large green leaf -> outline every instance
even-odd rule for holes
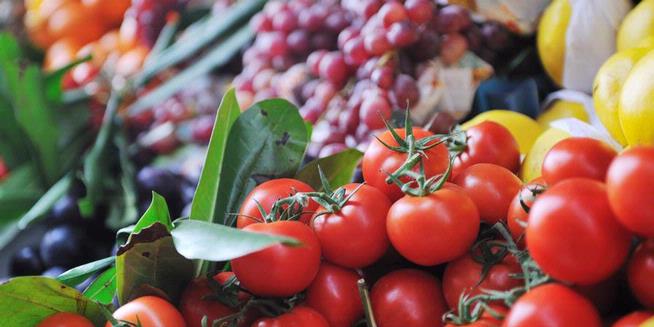
[[[171,219],[169,210],[166,202],[164,198],[160,195],[155,192],[152,192],[152,200],[150,205],[146,211],[139,220],[136,225],[132,231],[132,234],[136,234],[140,232],[144,229],[156,223],[159,223],[166,227],[169,232],[173,227]]]
[[[73,288],[65,285],[53,279],[45,277],[19,277],[10,280],[0,286],[0,321],[3,326],[34,326],[47,317],[59,312],[74,312],[86,316],[98,327],[105,321],[98,304],[90,300]]]
[[[57,277],[57,280],[69,286],[73,287],[81,283],[96,273],[103,270],[108,267],[115,263],[115,258],[114,256],[102,259],[82,265],[67,271]]]
[[[296,175],[296,179],[303,181],[319,191],[323,189],[318,168],[323,171],[329,182],[332,188],[336,188],[351,182],[355,172],[363,153],[355,149],[349,149],[342,152],[310,162]]]
[[[138,233],[130,236],[128,243],[119,249],[116,260],[116,282],[118,299],[121,304],[125,303],[134,298],[145,295],[157,295],[167,297],[176,302],[180,292],[192,277],[194,270],[193,263],[179,254],[174,247],[173,240],[165,225],[157,222]]]
[[[173,240],[177,251],[185,257],[191,259],[199,259],[217,262],[229,260],[262,250],[273,245],[281,243],[293,246],[299,245],[298,241],[291,238],[274,236],[265,234],[248,232],[231,227],[200,221],[188,220],[178,224],[172,232]]]
[[[303,121],[296,107],[286,100],[278,99],[273,99],[257,103],[243,113],[234,123],[229,135],[222,168],[220,175],[217,200],[212,221],[230,226],[234,224],[235,220],[233,213],[237,212],[243,200],[259,181],[274,178],[294,176],[302,160],[310,137]]]
[[[230,89],[224,96],[218,110],[207,152],[202,171],[191,206],[190,218],[197,220],[210,220],[217,215],[215,213],[220,176],[229,134],[232,126],[240,114],[240,109],[236,98],[234,89]]]
[[[84,291],[84,295],[92,300],[100,302],[102,304],[108,305],[112,303],[114,295],[116,294],[116,267],[114,266],[108,269],[98,276]]]

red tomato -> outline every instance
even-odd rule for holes
[[[502,262],[496,264],[491,267],[482,282],[482,274],[483,266],[473,258],[472,254],[467,254],[447,264],[443,277],[443,292],[446,300],[450,308],[454,310],[458,308],[460,296],[464,294],[471,296],[481,294],[483,290],[489,290],[506,291],[519,286],[523,284],[523,280],[510,277],[511,274],[517,274],[521,273],[521,269],[513,256],[507,255]]]
[[[59,312],[48,317],[40,322],[36,327],[94,327],[93,323],[83,316],[74,313],[64,312]]]
[[[581,177],[604,181],[609,166],[616,155],[616,151],[604,142],[592,138],[578,137],[573,137],[562,140],[551,148],[544,158],[542,166],[542,176],[548,185],[553,185],[568,178]]]
[[[640,244],[633,254],[627,266],[627,275],[630,288],[632,292],[641,304],[647,308],[654,309],[654,284],[652,281],[654,274],[654,239],[650,239]]]
[[[500,221],[506,221],[506,217],[509,206],[515,195],[520,191],[522,184],[521,180],[510,171],[503,167],[492,164],[476,164],[469,167],[459,174],[454,180],[456,184],[462,187],[474,202],[479,211],[480,219],[490,224],[496,223]]]
[[[529,215],[529,223],[526,229],[526,243],[531,255],[544,272],[557,279],[582,284],[593,284],[608,278],[618,270],[627,257],[632,237],[616,220],[610,209],[605,186],[600,182],[583,178],[573,178],[558,183],[539,196],[538,200],[533,205]]]
[[[452,176],[455,177],[469,166],[480,163],[488,163],[501,166],[513,172],[517,172],[520,166],[520,156],[519,145],[508,129],[497,123],[490,121],[485,121],[466,130],[467,143],[464,151],[457,156],[454,162]]]
[[[503,327],[526,327],[543,326],[572,327],[582,326],[587,327],[598,327],[602,326],[599,315],[591,303],[587,299],[568,288],[559,284],[547,284],[535,288],[521,297],[514,304],[503,322]]]
[[[349,184],[344,187],[348,195],[359,187],[355,194],[350,199],[338,212],[328,213],[326,209],[321,207],[317,211],[311,225],[319,240],[324,258],[328,261],[349,268],[359,268],[367,266],[378,260],[386,251],[389,245],[389,241],[386,232],[386,216],[390,207],[391,203],[383,193],[375,188],[367,185]]]
[[[154,296],[143,296],[127,303],[120,307],[113,313],[113,317],[118,320],[126,321],[135,324],[140,323],[142,327],[185,327],[186,325],[182,315],[172,304],[161,298]],[[112,323],[108,321],[104,327],[112,327]]]
[[[479,229],[480,220],[478,211],[470,197],[457,187],[449,185],[431,194],[421,197],[406,196],[394,203],[388,213],[386,224],[388,236],[395,249],[405,258],[415,263],[426,266],[431,266],[450,261],[466,253],[476,239]]]
[[[620,272],[596,284],[586,285],[574,285],[570,286],[574,291],[588,299],[593,304],[600,314],[607,314],[611,313],[620,297],[619,290],[622,285],[622,279]]]
[[[251,327],[326,327],[330,327],[330,326],[326,319],[319,313],[315,310],[307,307],[299,306],[301,307],[296,307],[287,313],[274,318],[269,318],[261,319],[254,323]]]
[[[644,311],[635,311],[622,317],[611,325],[613,327],[638,327],[644,322],[653,316],[652,312]]]
[[[371,291],[371,301],[375,319],[379,327],[433,327],[442,325],[442,316],[448,310],[441,291],[440,282],[437,278],[422,271],[411,269],[403,269],[389,273],[376,282]]]
[[[270,223],[257,223],[246,226],[243,230],[267,234],[285,236],[297,239],[302,244],[298,246],[290,246],[278,244],[257,252],[232,260],[232,269],[239,281],[241,286],[257,295],[282,297],[290,296],[303,290],[309,285],[318,272],[320,261],[320,243],[309,227],[299,221],[278,221]]]
[[[0,181],[4,179],[8,175],[9,171],[3,159],[0,156]]]
[[[502,324],[502,320],[497,318],[491,314],[488,310],[485,310],[479,319],[473,322],[466,324],[462,324],[458,325],[453,323],[449,323],[444,326],[446,327],[454,327],[458,326],[473,327],[500,327]],[[504,305],[491,304],[490,306],[498,315],[504,316],[508,313],[508,309]]]
[[[263,217],[257,205],[257,201],[268,214],[273,205],[277,200],[291,196],[299,192],[313,192],[314,190],[308,185],[298,180],[286,178],[281,178],[268,181],[261,184],[254,188],[248,195],[241,206],[237,222],[237,228],[241,229],[248,225],[258,222],[263,222]],[[310,201],[308,207],[303,210],[307,212],[300,217],[301,221],[308,223],[313,213],[316,209],[318,205],[314,201]]]
[[[528,213],[523,206],[523,205],[530,209],[537,197],[540,193],[544,192],[545,188],[544,184],[538,181],[536,182],[531,182],[523,187],[520,192],[518,192],[510,203],[507,215],[508,228],[514,240],[516,241],[520,240],[520,244],[524,247],[524,235],[525,229],[522,224],[527,223],[528,219]]]
[[[380,190],[385,194],[393,201],[402,197],[403,193],[397,185],[386,183],[386,179],[390,173],[394,172],[404,164],[407,159],[407,154],[389,149],[379,142],[380,140],[391,146],[398,146],[398,143],[394,140],[390,131],[385,131],[378,136],[379,140],[373,140],[365,152],[362,161],[362,171],[363,177],[366,183]],[[448,150],[445,144],[440,144],[426,151],[423,159],[425,174],[428,178],[434,176],[441,174],[446,170],[449,164],[449,155]],[[418,140],[433,135],[432,133],[420,128],[413,128],[414,137]],[[403,139],[406,133],[403,129],[394,129]],[[416,165],[415,169],[419,169]]]
[[[654,237],[654,192],[652,192],[652,182],[654,178],[654,147],[639,147],[629,149],[619,155],[612,163],[607,174],[607,188],[610,204],[617,218],[626,228],[635,233],[647,237]]]
[[[306,305],[314,309],[323,315],[331,327],[352,327],[356,321],[363,317],[364,312],[358,289],[357,282],[360,277],[355,271],[343,268],[338,266],[323,262],[318,273],[306,292]]]
[[[190,282],[184,291],[182,295],[179,307],[188,327],[202,327],[201,322],[204,316],[207,316],[209,324],[215,320],[219,319],[237,312],[237,310],[226,305],[214,298],[209,297],[216,292],[210,286],[208,279],[205,277],[199,277]]]

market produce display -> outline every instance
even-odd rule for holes
[[[499,327],[654,326],[654,131],[654,0],[631,1],[389,0],[111,0],[0,0],[10,14],[0,17],[0,89],[0,305],[1,326],[208,327],[339,327],[472,326]]]

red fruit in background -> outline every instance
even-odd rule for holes
[[[113,0],[109,1],[105,0],[81,0],[82,4],[92,12],[96,17],[101,19],[104,24],[109,27],[115,27],[119,26],[123,19],[124,14],[131,4],[131,0]]]
[[[417,27],[409,21],[403,21],[394,23],[390,26],[388,31],[386,35],[388,40],[393,46],[401,48],[406,47],[418,41],[419,37]]]
[[[325,318],[315,310],[308,307],[301,306],[293,308],[291,311],[274,318],[267,318],[261,319],[254,323],[252,327],[302,327],[306,326],[317,327],[331,327]]]
[[[329,323],[331,327],[350,327],[363,316],[364,312],[358,289],[357,282],[360,277],[355,271],[327,263],[323,262],[318,273],[306,292],[305,304],[322,314]]]
[[[89,19],[93,13],[81,4],[77,2],[65,2],[55,10],[51,14],[48,19],[48,33],[56,39],[69,38],[73,39],[82,45],[99,39],[104,33],[106,28],[99,20]]]
[[[144,327],[185,327],[186,324],[182,315],[172,304],[161,298],[154,296],[143,296],[124,304],[113,313],[113,317],[118,320],[126,321],[135,325],[139,323]],[[108,321],[104,327],[113,327],[112,323]]]
[[[216,299],[210,297],[216,293],[210,286],[209,281],[206,277],[200,277],[191,281],[187,286],[183,293],[180,301],[179,308],[186,322],[186,327],[202,327],[201,321],[205,315],[209,323],[237,312],[237,309],[230,307]]]
[[[630,288],[632,292],[640,303],[645,307],[649,309],[654,309],[654,283],[652,283],[652,276],[654,276],[654,239],[650,239],[640,244],[629,260],[627,267],[627,275]]]
[[[343,55],[339,52],[328,52],[320,61],[319,70],[319,74],[321,78],[330,82],[335,85],[341,85],[345,83],[348,78],[349,74],[349,69],[346,63]]]
[[[497,123],[490,121],[484,121],[464,131],[466,139],[466,143],[460,154],[458,154],[454,162],[452,176],[455,177],[466,168],[474,164],[481,163],[488,163],[501,166],[513,172],[517,172],[520,166],[520,157],[519,146],[517,142],[510,132],[503,126]]]
[[[4,161],[0,156],[0,181],[1,181],[8,176],[9,172],[9,170]]]
[[[381,19],[383,23],[384,27],[389,27],[393,24],[399,22],[407,20],[409,17],[407,12],[403,5],[399,2],[395,1],[389,1],[382,6],[377,14]]]
[[[542,177],[548,185],[553,185],[563,180],[570,178],[579,177],[592,179],[604,182],[610,164],[616,155],[616,151],[607,144],[601,141],[592,138],[578,137],[564,139],[551,148],[544,158],[542,166]]]
[[[428,22],[432,19],[433,15],[433,9],[434,7],[431,1],[427,0],[408,0],[403,4],[406,9],[409,17],[414,23],[419,24],[424,24]]]
[[[359,115],[360,121],[367,126],[369,130],[377,130],[385,127],[384,120],[389,121],[393,112],[390,104],[386,98],[381,96],[377,97],[370,97],[363,100],[360,107]]]
[[[383,55],[385,53],[392,50],[392,46],[386,37],[386,33],[382,30],[374,30],[368,34],[364,35],[364,44],[365,48],[370,55],[377,56]]]
[[[74,313],[64,312],[59,312],[48,317],[41,321],[36,327],[94,327],[93,323],[83,316]]]
[[[650,318],[652,318],[654,315],[652,312],[646,311],[635,311],[622,317],[611,325],[613,327],[638,327],[644,322]]]

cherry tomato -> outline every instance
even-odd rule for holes
[[[380,140],[391,146],[398,146],[398,143],[394,140],[390,131],[385,131],[378,136],[378,140],[373,140],[365,152],[362,161],[362,173],[366,184],[370,185],[380,190],[387,195],[390,200],[394,201],[402,197],[403,193],[397,185],[385,183],[389,173],[392,173],[402,166],[407,159],[407,154],[395,151],[386,147],[379,141]],[[434,176],[441,174],[446,170],[449,164],[449,155],[447,147],[442,143],[426,151],[423,159],[425,174],[428,178]],[[432,133],[420,128],[413,128],[413,134],[416,140],[434,135]],[[404,138],[406,134],[404,129],[394,129],[400,137]]]
[[[297,239],[302,244],[298,246],[290,246],[278,244],[257,252],[235,259],[231,261],[233,271],[243,287],[256,295],[281,297],[290,296],[303,290],[309,285],[318,272],[320,261],[320,245],[318,239],[309,227],[299,221],[277,221],[270,223],[257,223],[246,226],[243,230],[267,234],[285,236]]]
[[[627,266],[627,275],[630,288],[632,292],[641,304],[647,308],[654,309],[654,284],[652,281],[654,274],[654,239],[650,239],[640,244],[631,257]]]
[[[553,146],[545,156],[542,165],[542,176],[548,185],[553,185],[568,178],[581,177],[604,181],[609,166],[616,155],[616,151],[604,142],[592,138],[580,137],[571,137],[563,140]]]
[[[210,297],[217,292],[210,287],[209,280],[205,277],[200,277],[191,281],[184,291],[182,295],[179,307],[188,327],[202,327],[201,322],[204,316],[207,316],[209,324],[215,320],[219,319],[237,312],[237,310],[226,305],[216,299]]]
[[[501,166],[513,172],[517,172],[520,166],[520,156],[519,145],[508,129],[497,123],[490,121],[485,121],[472,127],[465,131],[467,140],[464,151],[457,156],[454,162],[452,176],[455,177],[469,166],[480,163],[488,163]]]
[[[509,170],[503,167],[492,164],[482,164],[472,165],[459,174],[454,180],[455,183],[465,189],[466,193],[471,197],[479,211],[480,219],[490,224],[496,223],[500,221],[506,221],[506,217],[509,206],[513,198],[520,190],[522,186],[521,180]]]
[[[622,317],[611,325],[613,327],[638,327],[644,322],[653,316],[652,312],[644,311],[635,311]]]
[[[607,188],[610,204],[619,222],[632,232],[647,237],[654,237],[654,193],[651,188],[654,177],[654,147],[639,147],[629,149],[618,155],[609,168],[607,175]]]
[[[257,205],[257,201],[267,213],[270,211],[273,205],[277,200],[291,196],[299,192],[314,192],[312,187],[298,180],[287,178],[281,178],[268,181],[261,184],[254,188],[248,195],[241,206],[237,222],[237,228],[241,228],[254,223],[263,221],[263,217]],[[308,214],[303,214],[299,219],[307,224],[312,216],[318,205],[314,201],[310,201],[308,207],[304,209]]]
[[[459,324],[459,325],[451,323],[446,324],[445,327],[454,327],[458,326],[473,327],[500,327],[502,324],[502,319],[499,319],[491,314],[489,310],[485,310],[481,315],[479,319],[473,322],[466,324]],[[491,309],[501,316],[506,316],[508,310],[505,306],[497,304],[490,304]]]
[[[394,203],[388,213],[386,224],[388,236],[395,249],[405,258],[420,265],[431,266],[450,261],[466,253],[476,239],[479,229],[479,214],[473,200],[462,190],[458,187],[448,185],[429,195],[421,197],[406,196]]]
[[[340,210],[334,213],[330,213],[324,208],[319,208],[312,221],[311,225],[320,242],[324,258],[328,261],[349,268],[359,268],[367,266],[375,262],[385,253],[389,246],[389,241],[386,232],[386,216],[391,205],[390,201],[382,192],[371,186],[358,184],[349,184],[344,187],[348,195],[358,188],[356,192]]]
[[[570,286],[574,291],[588,299],[593,304],[600,314],[609,314],[615,306],[617,301],[620,299],[619,294],[620,288],[622,285],[622,277],[619,271],[618,273],[598,283],[587,285],[574,285]]]
[[[308,307],[300,306],[301,307],[296,307],[287,313],[274,318],[269,318],[261,319],[254,323],[251,327],[330,327],[330,326],[326,319],[317,311]]]
[[[585,298],[569,288],[559,284],[547,284],[535,288],[519,298],[517,302],[513,305],[509,313],[504,320],[503,327],[526,327],[543,326],[574,327],[578,326],[591,327],[598,327],[602,326],[599,315],[591,303]]]
[[[127,303],[116,310],[113,314],[114,318],[121,321],[126,321],[135,324],[140,323],[142,327],[185,327],[186,325],[182,315],[172,304],[161,298],[154,296],[143,296]],[[104,327],[112,327],[112,323],[108,321]]]
[[[425,327],[442,326],[442,315],[448,310],[444,300],[439,280],[425,272],[412,269],[403,269],[389,273],[377,281],[371,291],[371,302],[376,322],[379,327]]]
[[[471,296],[481,294],[483,290],[489,290],[506,291],[518,286],[522,285],[523,281],[509,276],[512,274],[519,274],[521,270],[514,257],[510,255],[506,256],[503,261],[492,266],[488,271],[482,281],[482,275],[483,265],[475,260],[471,254],[467,254],[447,264],[443,277],[443,292],[446,300],[450,308],[456,310],[458,307],[461,295],[464,294]]]
[[[355,271],[327,263],[323,262],[318,273],[306,292],[306,305],[314,309],[323,315],[331,327],[352,327],[356,321],[363,317],[363,308],[358,289],[357,282],[360,277]]]
[[[526,243],[531,255],[544,272],[557,279],[582,284],[593,284],[610,277],[626,259],[631,241],[631,236],[616,220],[610,208],[605,186],[600,182],[583,178],[573,178],[558,183],[539,196],[529,213],[529,223],[526,229]]]
[[[94,327],[93,323],[83,316],[74,313],[64,312],[59,312],[48,317],[40,322],[36,327]]]
[[[521,246],[524,246],[524,235],[525,229],[522,225],[528,222],[528,211],[525,210],[525,206],[530,209],[539,194],[545,191],[545,185],[539,181],[531,182],[523,187],[520,192],[518,192],[510,203],[507,215],[508,228],[514,240],[519,242]]]

